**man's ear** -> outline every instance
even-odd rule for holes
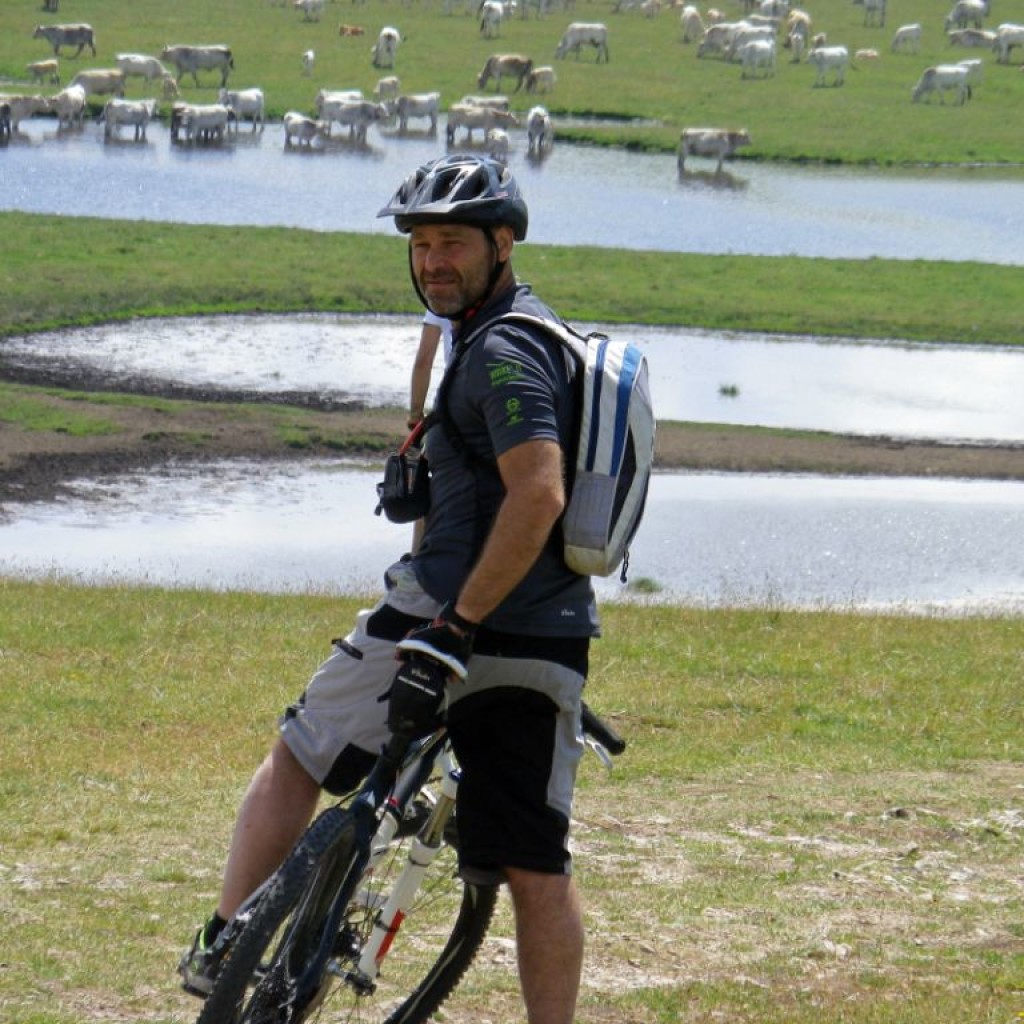
[[[497,251],[499,260],[504,263],[510,258],[514,243],[514,236],[512,228],[507,225],[498,225],[493,230],[492,235]]]

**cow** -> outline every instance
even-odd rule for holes
[[[958,64],[940,65],[926,68],[912,90],[912,102],[917,102],[927,95],[938,92],[940,103],[944,103],[945,91],[953,90],[955,94],[955,101],[961,105],[971,98],[970,69]]]
[[[429,118],[431,134],[436,132],[440,106],[440,92],[434,91],[427,93],[400,95],[395,102],[395,111],[398,117],[400,134],[406,132],[409,119],[413,117],[420,118]]]
[[[34,28],[33,39],[44,38],[49,42],[53,49],[54,56],[60,56],[60,50],[62,46],[78,46],[74,56],[78,58],[85,46],[89,46],[92,56],[96,56],[95,36],[93,28],[87,23],[69,24],[39,25]]]
[[[680,18],[681,40],[684,43],[694,42],[704,36],[705,26],[697,7],[692,4],[685,4],[681,11]]]
[[[505,77],[516,78],[516,84],[514,92],[518,92],[534,65],[532,58],[517,54],[497,54],[489,56],[477,79],[478,87],[484,89],[492,78],[495,82],[496,91],[501,88],[501,79]]]
[[[104,138],[109,139],[116,136],[118,128],[122,125],[129,125],[133,127],[135,141],[146,140],[146,128],[156,111],[156,100],[152,99],[134,100],[136,101],[114,98],[105,103],[101,117],[104,122]]]
[[[361,26],[351,24],[341,23],[339,26],[339,35],[348,38],[363,36],[365,33],[365,28]]]
[[[480,33],[483,38],[488,39],[497,38],[500,34],[504,13],[504,8],[500,0],[484,0],[480,10]]]
[[[896,52],[902,51],[914,53],[918,52],[920,45],[922,33],[922,25],[916,22],[902,25],[897,29],[892,38],[890,50]]]
[[[316,55],[314,50],[311,49],[306,51],[302,54],[302,74],[306,77],[311,77],[314,71]]]
[[[595,23],[573,22],[566,29],[556,48],[555,58],[564,58],[571,50],[579,60],[581,47],[586,46],[592,46],[597,50],[596,62],[608,62],[609,58],[608,39],[608,31],[606,25],[602,23]]]
[[[376,68],[393,68],[397,49],[402,37],[397,28],[386,26],[381,29],[376,42],[371,49],[372,65]]]
[[[106,69],[87,69],[79,72],[72,78],[70,85],[80,85],[85,89],[87,96],[98,95],[114,95],[123,98],[125,89],[125,73],[116,67]]]
[[[723,53],[730,44],[741,23],[733,22],[720,22],[708,26],[697,48],[697,56],[701,58],[708,53]]]
[[[988,12],[988,5],[987,0],[956,0],[954,5],[946,16],[944,23],[944,28],[947,32],[954,28],[963,29],[970,25],[979,30],[982,26],[983,21]]]
[[[528,155],[541,157],[550,152],[554,142],[554,133],[551,119],[547,110],[542,106],[535,106],[528,111],[526,126],[527,126]]]
[[[886,0],[863,0],[864,8],[864,17],[863,24],[865,27],[873,25],[884,28],[886,16]]]
[[[375,85],[373,92],[373,98],[379,102],[396,101],[401,92],[400,79],[396,76],[392,75],[380,78]]]
[[[226,87],[229,75],[234,66],[233,57],[230,48],[224,45],[185,45],[177,44],[165,46],[161,53],[161,59],[173,64],[177,70],[176,82],[180,84],[182,77],[187,73],[192,75],[195,86],[199,87],[198,71],[219,70],[221,75],[220,88]]]
[[[124,73],[125,77],[139,77],[144,79],[148,82],[157,79],[164,79],[170,76],[170,72],[158,58],[142,54],[128,53],[120,53],[115,56],[115,64]]]
[[[488,155],[493,159],[504,162],[508,162],[510,140],[507,131],[501,128],[493,127],[487,130],[485,138],[485,145]]]
[[[758,69],[763,69],[763,78],[774,74],[776,58],[776,48],[774,39],[757,39],[746,43],[741,47],[739,56],[742,66],[741,78],[758,77]]]
[[[526,76],[524,88],[527,93],[549,93],[553,88],[557,81],[556,73],[551,66],[540,66],[532,69]]]
[[[469,105],[489,108],[508,112],[511,107],[510,101],[508,97],[500,94],[486,95],[479,95],[469,94],[462,97],[458,102],[462,105]]]
[[[329,127],[325,122],[313,119],[299,112],[290,111],[285,114],[283,119],[284,137],[284,145],[287,150],[295,140],[295,145],[300,147],[305,146],[311,148],[314,142],[326,135]]]
[[[750,144],[751,140],[748,130],[732,130],[712,128],[686,128],[681,133],[677,153],[677,166],[680,173],[684,172],[686,159],[691,156],[716,159],[716,174],[721,172],[724,160],[733,156],[737,149]]]
[[[51,98],[51,107],[58,117],[58,128],[64,128],[81,127],[87,104],[87,95],[84,88],[79,85],[70,85],[61,90]]]
[[[15,94],[0,96],[0,102],[4,103],[7,108],[8,133],[17,132],[21,121],[35,115],[51,113],[53,109],[52,98],[39,94]]]
[[[1018,46],[1024,46],[1024,25],[1009,23],[1004,23],[999,25],[996,31],[996,37],[993,44],[993,48],[997,54],[997,63],[1008,63],[1012,49]]]
[[[56,58],[29,63],[25,66],[33,83],[41,83],[45,80],[54,85],[60,85],[59,62]]]
[[[771,42],[774,46],[776,35],[775,29],[764,26],[751,26],[741,23],[736,29],[725,49],[724,54],[725,59],[734,62],[738,62],[742,60],[741,52],[748,43],[759,41]]]
[[[510,112],[498,110],[490,107],[484,107],[467,104],[453,104],[449,109],[446,129],[447,143],[453,145],[457,128],[464,128],[466,133],[465,140],[471,143],[474,130],[479,130],[485,135],[488,130],[494,127],[506,128],[518,125],[518,119]]]
[[[365,144],[368,127],[372,124],[387,120],[391,114],[387,104],[366,100],[358,100],[339,105],[332,110],[330,118],[323,116],[323,120],[327,123],[329,135],[332,122],[337,122],[340,126],[349,128],[349,139],[361,145]]]
[[[202,141],[221,141],[237,120],[233,111],[223,104],[176,104],[174,108],[178,113],[178,125],[187,142]]]
[[[297,10],[301,10],[303,13],[303,21],[319,21],[324,8],[324,0],[293,0],[292,6]]]
[[[316,95],[314,102],[314,108],[317,120],[322,121],[326,128],[323,134],[330,134],[330,127],[331,123],[342,109],[351,103],[362,102],[364,98],[361,90],[356,89],[344,90],[330,90],[320,89]]]
[[[844,83],[846,69],[849,64],[849,52],[846,46],[818,46],[808,52],[806,60],[816,68],[815,87],[824,86],[829,71],[833,72],[833,85],[838,87]]]
[[[968,28],[949,31],[946,35],[950,46],[962,46],[968,48],[983,48],[990,49],[994,47],[997,33],[994,31]]]
[[[262,89],[255,87],[239,90],[219,89],[218,102],[232,110],[236,117],[235,127],[244,118],[248,118],[252,124],[252,131],[263,130],[265,123],[265,97]]]

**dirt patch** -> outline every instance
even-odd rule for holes
[[[30,429],[0,420],[0,502],[50,500],[65,490],[71,481],[186,460],[235,458],[296,459],[333,454],[381,455],[404,436],[404,416],[400,410],[320,409],[299,402],[286,405],[256,397],[240,401],[237,394],[191,396],[156,394],[150,389],[140,404],[90,403],[87,396],[70,397],[52,391],[31,393],[59,414],[66,409],[69,422],[87,407],[110,424],[109,432],[80,436],[60,428]],[[1024,479],[1024,445],[957,445],[928,442],[906,442],[884,437],[863,437],[668,423],[658,426],[657,465],[664,470],[704,470]]]

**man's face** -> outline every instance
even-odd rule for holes
[[[498,253],[482,229],[466,225],[450,224],[414,225],[410,238],[413,275],[432,311],[442,316],[453,316],[479,303],[485,296],[496,259],[508,259],[513,239],[509,228],[497,227],[493,233]]]

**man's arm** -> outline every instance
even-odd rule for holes
[[[552,440],[532,440],[515,446],[498,457],[498,467],[506,492],[480,556],[464,585],[455,604],[456,613],[477,624],[494,610],[525,576],[540,554],[565,505],[562,454],[559,444]]]

